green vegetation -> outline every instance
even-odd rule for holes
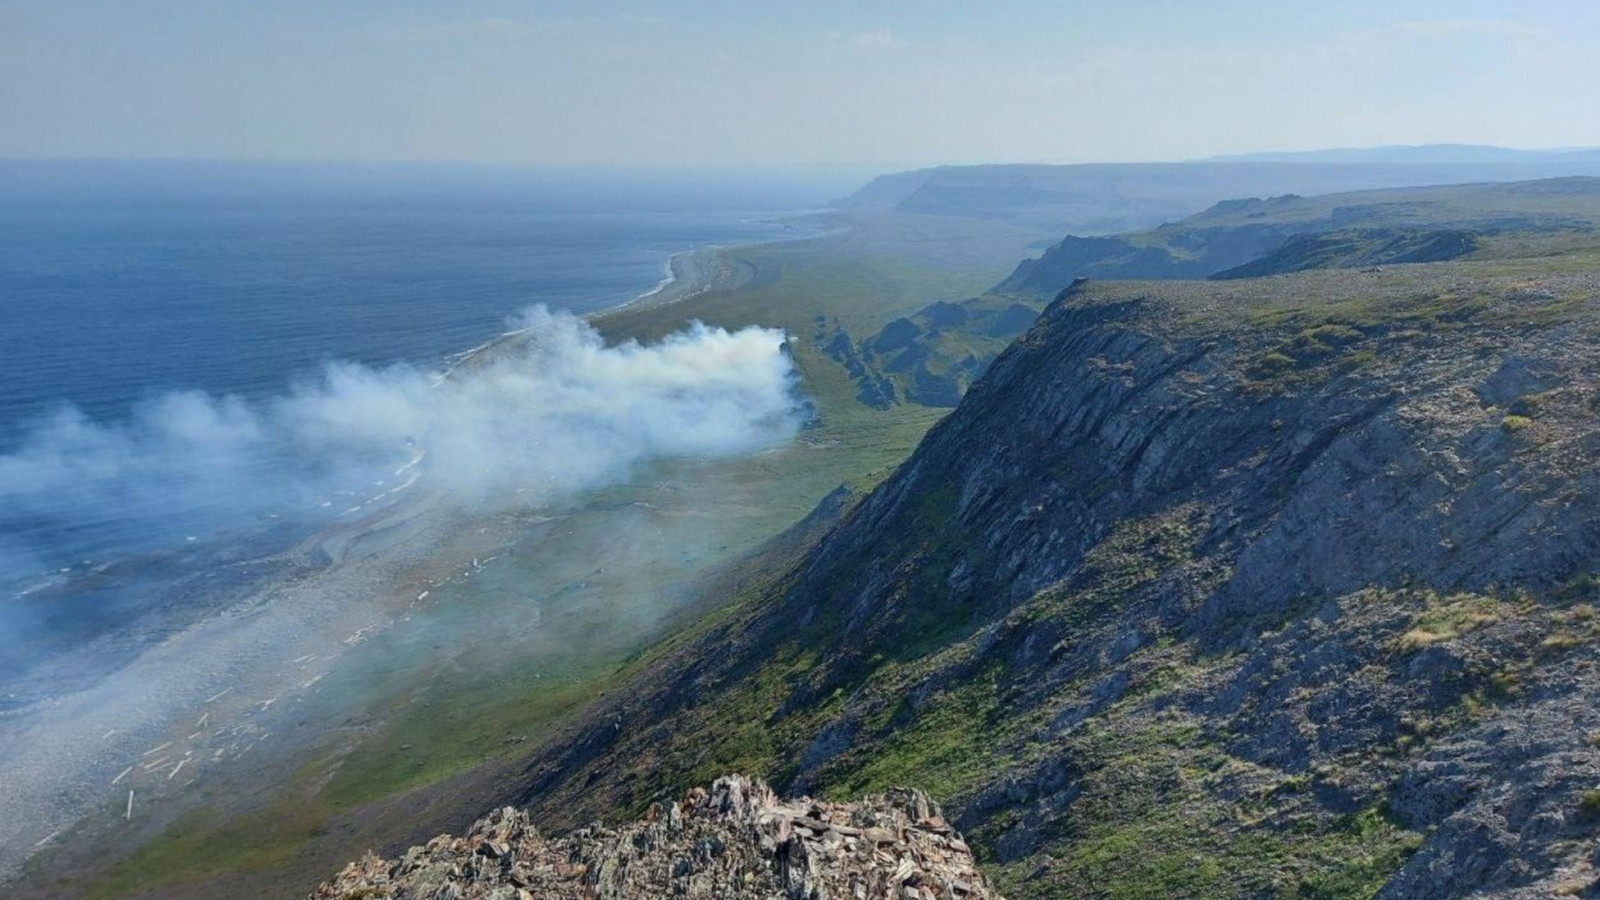
[[[1577,648],[1586,642],[1582,636],[1570,631],[1559,631],[1548,636],[1540,642],[1540,649],[1547,653],[1560,653]]]
[[[1420,844],[1421,837],[1394,822],[1377,806],[1343,817],[1307,818],[1306,778],[1266,771],[1231,756],[1194,721],[1167,716],[1124,725],[1091,729],[1072,743],[1073,756],[1086,771],[1082,794],[1065,820],[1051,829],[1042,851],[1051,860],[1041,868],[1035,861],[999,865],[997,876],[1008,897],[1039,898],[1082,895],[1131,900],[1151,896],[1218,898],[1245,896],[1339,898],[1368,898]],[[1219,788],[1243,778],[1264,782],[1251,799],[1235,807],[1219,797]]]
[[[1513,402],[1509,412],[1515,415],[1531,418],[1535,418],[1550,407],[1555,402],[1559,399],[1559,391],[1547,391],[1538,393],[1524,395]]]
[[[1204,486],[1183,497],[1140,497],[1110,513],[1092,503],[1125,492],[1140,473],[1107,473],[1045,451],[1015,477],[1033,488],[987,497],[992,532],[956,513],[959,494],[942,469],[922,470],[891,531],[834,550],[825,583],[744,601],[714,652],[740,659],[739,668],[706,674],[691,705],[670,704],[674,731],[592,765],[599,784],[625,785],[629,803],[678,789],[727,765],[840,798],[899,784],[919,785],[964,811],[969,836],[1009,896],[1369,898],[1423,842],[1416,825],[1388,815],[1388,783],[1404,760],[1528,697],[1538,669],[1593,636],[1593,582],[1535,596],[1517,588],[1442,593],[1395,572],[1400,588],[1370,588],[1345,597],[1300,594],[1263,609],[1225,610],[1238,533],[1219,529],[1238,509],[1207,504]],[[1594,310],[1568,298],[1580,292],[1530,260],[1492,260],[1299,274],[1286,281],[1090,283],[1034,332],[1044,342],[1051,328],[1102,329],[1108,340],[1162,348],[1155,360],[1070,359],[1138,392],[1149,369],[1173,366],[1150,391],[1166,411],[1241,385],[1227,403],[1260,404],[1261,429],[1225,477],[1253,486],[1250,471],[1285,471],[1279,451],[1343,421],[1404,401],[1419,358],[1495,359],[1509,339],[1545,328],[1554,307],[1593,326]],[[1018,597],[1003,561],[981,557],[1042,546],[1075,560],[1060,581]],[[1518,408],[1547,428],[1589,397],[1569,389],[1528,395]],[[1419,390],[1439,407],[1408,410],[1473,423],[1493,415],[1467,390],[1459,407]],[[1151,436],[1114,421],[1096,436],[1137,457]],[[1318,740],[1348,727],[1384,737],[1352,748]],[[1460,680],[1417,675],[1443,660],[1467,659]],[[885,334],[923,338],[937,310]],[[1421,653],[1428,647],[1493,643],[1495,653]],[[1240,504],[1283,502],[1293,488],[1275,486]],[[958,563],[978,579],[958,592],[948,586]],[[1022,428],[974,440],[1027,441],[1035,434]],[[1014,523],[1040,516],[1058,530],[1034,532]],[[1080,557],[1069,539],[1087,530],[1095,541]],[[555,806],[596,802],[574,791]]]
[[[967,798],[1003,771],[1028,772],[1027,765],[1053,757],[1072,760],[1077,793],[1065,818],[1047,825],[1029,824],[1022,806],[1006,801],[967,834],[1008,896],[1024,898],[1084,895],[1123,898],[1164,895],[1216,898],[1253,894],[1285,897],[1368,898],[1422,840],[1374,807],[1341,818],[1317,813],[1307,775],[1273,771],[1238,759],[1227,750],[1227,738],[1162,702],[1230,659],[1199,660],[1184,646],[1162,641],[1139,651],[1146,674],[1128,686],[1121,699],[1091,714],[1065,737],[1066,749],[1036,743],[1079,692],[1066,685],[1029,697],[1028,670],[1014,661],[1028,635],[1088,632],[1158,586],[1161,573],[1193,557],[1198,510],[1180,506],[1145,519],[1123,523],[1092,550],[1077,579],[1017,604],[994,635],[978,620],[948,613],[934,592],[909,593],[890,647],[910,640],[918,650],[841,659],[833,653],[839,621],[822,618],[765,646],[758,665],[730,679],[715,701],[676,710],[673,733],[612,764],[629,767],[623,781],[650,785],[636,799],[676,790],[725,770],[751,771],[785,782],[817,735],[847,735],[812,777],[824,795],[840,799],[913,783],[944,799]],[[718,625],[755,638],[760,598],[751,596]],[[1464,627],[1466,599],[1450,598],[1425,622],[1432,627]],[[995,850],[1015,841],[1019,829],[1039,829],[1021,860],[1007,863]],[[938,491],[924,499],[919,518],[929,526],[951,521]],[[925,549],[929,582],[941,582],[950,567],[934,548]],[[939,621],[936,641],[916,638],[923,615]],[[1247,800],[1225,801],[1241,781],[1255,785]]]
[[[1590,817],[1600,817],[1600,787],[1584,791],[1580,796],[1579,807],[1580,812]]]
[[[1386,780],[1407,757],[1526,698],[1536,670],[1593,631],[1577,610],[1595,599],[1592,585],[1568,587],[1569,600],[1506,589],[1441,593],[1413,583],[1336,598],[1309,594],[1215,621],[1204,619],[1233,573],[1215,528],[1234,511],[1183,498],[1147,499],[1118,518],[1059,518],[1062,535],[1088,526],[1097,540],[1060,581],[1019,597],[997,561],[980,557],[995,536],[956,514],[956,486],[925,472],[891,532],[860,541],[871,558],[832,560],[828,581],[803,592],[744,595],[698,662],[727,655],[739,664],[706,672],[693,688],[694,703],[665,702],[673,727],[592,764],[571,780],[605,786],[632,807],[732,767],[840,798],[897,784],[918,784],[965,811],[968,833],[1008,896],[1369,898],[1420,845],[1424,837],[1387,812]],[[1277,446],[1327,425],[1280,399],[1298,392],[1379,405],[1420,356],[1504,352],[1506,336],[1543,328],[1556,306],[1568,317],[1594,315],[1547,276],[1523,283],[1549,261],[1479,261],[1294,275],[1293,291],[1271,282],[1092,284],[1067,301],[1074,327],[1113,329],[1168,349],[1167,359],[1204,357],[1154,390],[1174,390],[1172,404],[1270,372],[1277,381],[1265,396],[1243,392],[1229,402],[1274,404],[1246,469],[1264,465]],[[1090,502],[1127,489],[1127,482],[1045,454],[1021,478]],[[1435,661],[1427,646],[1490,641],[1522,642],[1437,688],[1410,668]],[[1358,716],[1351,726],[1386,736],[1357,748],[1317,749],[1313,736],[1329,716]],[[1587,397],[1561,391],[1532,396],[1526,408],[1547,425]],[[998,530],[1052,512],[1045,501],[995,512]],[[549,801],[554,810],[599,803],[591,786]],[[957,562],[981,574],[969,593],[948,588]],[[1312,653],[1336,675],[1300,676]],[[1106,364],[1138,386],[1141,363]],[[1469,394],[1463,419],[1480,422],[1484,408]],[[1261,751],[1268,725],[1279,756]],[[1364,702],[1348,703],[1330,693],[1347,688]],[[1388,698],[1405,697],[1391,720]]]
[[[1299,364],[1296,358],[1280,351],[1271,351],[1262,356],[1255,369],[1259,377],[1265,377],[1269,378],[1292,370]]]
[[[302,854],[315,847],[319,857],[328,857],[329,827],[364,804],[436,782],[473,766],[513,755],[527,738],[536,740],[614,681],[615,668],[573,674],[564,679],[534,678],[531,669],[511,667],[504,671],[476,676],[472,688],[445,679],[393,710],[382,728],[360,744],[347,745],[301,766],[286,792],[243,814],[202,807],[191,811],[115,867],[108,877],[95,885],[90,897],[109,898],[167,883],[202,880],[220,873],[259,872],[304,865]]]
[[[1398,638],[1402,650],[1418,650],[1437,643],[1447,642],[1498,621],[1506,615],[1509,607],[1498,598],[1472,594],[1455,594],[1442,597],[1432,592],[1422,592],[1417,599],[1425,609],[1413,622],[1413,627]]]
[[[1014,726],[1000,697],[997,673],[992,669],[971,677],[961,684],[922,701],[914,710],[906,700],[894,710],[890,721],[909,721],[908,727],[890,730],[888,738],[850,767],[850,771],[828,785],[827,794],[835,798],[851,798],[884,791],[897,786],[918,785],[935,796],[953,796],[1004,763],[992,738]]]
[[[704,485],[688,502],[708,508],[749,495],[758,514],[742,543],[685,568],[657,572],[648,587],[599,584],[567,611],[532,624],[513,624],[528,611],[517,601],[532,585],[508,585],[500,606],[485,605],[488,594],[443,598],[439,609],[457,609],[461,621],[444,623],[435,640],[451,646],[407,646],[399,635],[363,646],[328,680],[365,691],[367,715],[360,727],[338,731],[273,801],[241,810],[229,801],[196,809],[95,882],[96,896],[109,897],[172,882],[197,882],[229,871],[322,870],[330,860],[354,857],[385,828],[407,831],[414,826],[400,817],[352,837],[329,829],[375,807],[483,767],[486,771],[526,753],[575,712],[671,647],[650,643],[686,623],[693,609],[642,616],[631,605],[660,605],[667,596],[697,597],[688,586],[716,561],[732,561],[740,550],[793,524],[840,482],[866,489],[888,474],[947,410],[908,406],[879,411],[859,404],[849,374],[805,338],[819,316],[865,332],[934,300],[969,296],[999,277],[995,271],[955,275],[891,259],[843,256],[799,243],[725,251],[735,265],[750,265],[758,273],[739,289],[704,293],[675,304],[632,308],[603,317],[598,324],[610,339],[653,339],[695,319],[732,328],[753,324],[781,327],[796,338],[788,345],[803,376],[802,389],[815,405],[816,420],[794,448],[684,473],[668,462],[654,480],[690,478]],[[694,771],[703,781],[737,768],[760,772],[775,763],[764,720],[735,718],[737,735]],[[607,552],[603,535],[585,535],[581,517],[560,556],[590,566]],[[493,618],[501,632],[528,627],[531,642],[499,643],[465,665],[452,660],[482,644],[481,623]],[[585,568],[547,572],[550,550],[535,548],[539,567],[528,576],[553,584],[596,577]],[[816,658],[797,649],[788,666],[775,660],[773,678],[797,677],[810,669]],[[636,501],[632,488],[621,486],[594,500],[599,507],[624,507]],[[768,679],[763,692],[783,687]]]
[[[1524,431],[1533,425],[1533,420],[1527,416],[1511,414],[1504,417],[1501,422],[1501,427],[1504,431],[1514,434]]]
[[[194,810],[170,826],[160,839],[143,847],[85,895],[91,900],[109,900],[160,884],[201,879],[218,873],[218,860],[226,860],[228,872],[251,872],[281,868],[292,863],[301,843],[318,837],[317,816],[296,810],[293,803],[274,804],[275,823],[281,834],[263,842],[255,830],[255,819],[228,821],[212,810]]]
[[[647,693],[637,735],[574,767],[541,803],[558,816],[631,815],[661,797],[734,770],[840,797],[911,784],[977,811],[970,834],[1008,896],[1368,898],[1423,840],[1386,812],[1384,784],[1366,775],[1530,693],[1536,668],[1595,637],[1593,578],[1537,598],[1518,592],[1440,593],[1412,585],[1337,598],[1297,594],[1269,609],[1211,611],[1247,537],[1216,524],[1239,514],[1183,495],[1059,521],[1059,534],[1007,552],[1063,552],[1057,535],[1086,533],[1092,543],[1060,581],[1023,595],[958,512],[959,484],[928,480],[894,528],[798,593],[795,565],[810,535],[764,544],[840,482],[865,490],[889,475],[944,412],[916,400],[964,388],[1007,340],[988,329],[1016,303],[1002,292],[972,299],[995,273],[958,274],[884,255],[822,253],[802,242],[725,253],[749,274],[742,286],[606,315],[598,323],[612,339],[659,337],[691,318],[735,328],[753,323],[784,328],[816,414],[797,447],[688,473],[699,497],[678,508],[706,518],[748,506],[744,543],[709,548],[693,565],[648,560],[679,605],[647,621],[634,614],[661,599],[611,583],[529,630],[548,637],[489,666],[463,665],[423,648],[379,644],[372,656],[394,664],[344,675],[371,692],[370,715],[334,737],[281,796],[256,810],[190,816],[113,871],[100,896],[233,870],[303,865],[313,844],[340,859],[360,851],[340,828],[378,808],[399,817],[442,781],[507,765],[609,690],[616,709]],[[1282,400],[1321,390],[1376,407],[1411,377],[1401,366],[1422,356],[1492,358],[1511,336],[1594,314],[1591,293],[1560,279],[1600,267],[1600,252],[1566,237],[1567,255],[1533,260],[1550,242],[1474,244],[1471,261],[1307,272],[1281,280],[1091,284],[1066,312],[1196,360],[1168,409],[1243,384],[1229,402],[1264,405],[1252,456],[1224,475],[1243,484],[1281,448],[1326,425]],[[1385,741],[1346,752],[1294,750],[1313,764],[1270,758],[1250,743],[1273,711],[1295,709],[1321,725],[1308,703],[1335,684],[1368,688],[1365,723]],[[1497,651],[1440,694],[1386,721],[1388,690],[1402,690],[1426,648],[1497,637],[1516,628],[1524,654]],[[1081,474],[1082,459],[1036,459],[1025,475],[1091,502],[1126,491],[1130,473]],[[1554,430],[1579,404],[1600,402],[1572,388],[1522,396],[1499,421],[1507,432]],[[589,568],[521,576],[573,582],[599,577],[597,561],[636,551],[574,539],[562,549]],[[1294,680],[1307,646],[1362,659],[1324,684]],[[506,608],[486,605],[459,622],[463,654],[486,646],[467,639]],[[1470,401],[1463,419],[1486,429],[1500,413]],[[862,388],[882,377],[896,402],[868,403]],[[645,499],[621,487],[598,499],[621,508]],[[1050,501],[1029,502],[1004,517],[1050,516]],[[1337,631],[1347,616],[1362,616],[1366,643]],[[1238,506],[1282,501],[1290,488],[1274,486]],[[951,589],[956,565],[978,573],[970,588]],[[1315,742],[1287,720],[1282,742]],[[1279,201],[1264,201],[1267,218],[1289,214]],[[724,566],[711,589],[696,580]]]

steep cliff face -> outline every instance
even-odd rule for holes
[[[1594,275],[1447,263],[1374,273],[1318,272],[1249,282],[1074,285],[1003,355],[897,473],[852,509],[797,567],[780,568],[641,669],[637,679],[532,761],[519,798],[559,821],[634,806],[730,767],[763,773],[788,788],[840,795],[916,783],[941,798],[1010,896],[1291,896],[1340,897],[1543,896],[1592,884],[1600,816],[1600,634],[1594,573],[1600,553],[1600,288]]]
[[[1533,894],[1592,880],[1594,749],[1592,573],[1600,538],[1591,324],[1538,328],[1532,321],[1595,288],[1581,280],[1548,282],[1531,291],[1464,282],[1423,304],[1394,292],[1379,298],[1394,322],[1361,318],[1317,282],[1291,286],[1329,300],[1285,329],[1209,331],[1188,305],[1209,302],[1256,319],[1262,294],[1229,296],[1133,289],[1069,297],[991,371],[952,420],[822,548],[793,596],[845,603],[846,633],[883,648],[931,601],[947,616],[971,615],[975,633],[948,662],[900,683],[917,700],[987,676],[997,679],[991,726],[1003,733],[1018,716],[1036,731],[1013,738],[994,764],[1004,778],[972,777],[962,817],[1003,863],[1049,848],[1071,860],[1059,883],[1082,890],[1106,875],[1081,856],[1109,822],[1131,826],[1115,837],[1139,859],[1228,821],[1192,850],[1224,862],[1222,894],[1344,880],[1415,898],[1524,887]],[[1365,814],[1392,831],[1359,853],[1394,864],[1427,834],[1419,854],[1393,872],[1341,873],[1287,835],[1300,826],[1333,834]],[[1131,820],[1118,811],[1132,785],[1117,783],[1117,743],[1168,742],[1193,727],[1192,743],[1139,753],[1128,774],[1176,780]],[[1241,845],[1271,836],[1291,868],[1234,880],[1261,860],[1234,858]],[[818,733],[873,734],[873,709],[858,695]],[[827,784],[863,762],[812,758],[795,777]],[[1182,835],[1162,830],[1160,817],[1195,818]]]
[[[1585,279],[1551,281],[1530,292],[1461,281],[1444,297],[1408,298],[1402,293],[1416,277],[1395,279],[1384,297],[1366,298],[1360,278],[1257,285],[1234,293],[1140,287],[1079,291],[1055,305],[1035,329],[999,361],[957,414],[935,431],[901,472],[820,547],[801,592],[857,554],[870,560],[850,573],[868,582],[852,603],[852,615],[882,615],[884,576],[923,562],[917,541],[956,531],[974,537],[952,549],[950,600],[1014,603],[1062,580],[1121,523],[1197,503],[1208,512],[1196,549],[1233,548],[1229,577],[1209,608],[1224,613],[1276,607],[1298,596],[1349,591],[1406,576],[1437,588],[1479,590],[1495,584],[1547,587],[1576,575],[1574,567],[1594,546],[1599,486],[1582,453],[1595,447],[1589,343],[1578,326],[1540,329],[1531,320],[1590,288]],[[1318,292],[1325,300],[1302,313],[1253,306],[1295,289]],[[1339,309],[1345,302],[1390,307],[1374,312]],[[1246,320],[1211,331],[1206,318]],[[1512,407],[1537,408],[1537,417],[1517,416]],[[1288,329],[1267,322],[1288,315]]]
[[[952,408],[989,363],[1015,338],[1031,326],[1042,304],[1026,304],[990,295],[958,302],[937,302],[910,316],[893,320],[877,333],[857,343],[839,325],[819,329],[814,339],[818,348],[843,365],[858,385],[858,399],[869,406],[884,408],[900,402]]]

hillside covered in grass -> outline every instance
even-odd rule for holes
[[[1107,237],[1068,236],[1037,258],[1024,261],[996,290],[1001,294],[1048,295],[1073,278],[1120,279],[1187,279],[1253,277],[1319,268],[1353,268],[1476,257],[1542,255],[1574,241],[1591,241],[1600,216],[1600,178],[1573,177],[1534,181],[1413,187],[1312,196],[1291,195],[1224,201],[1199,214],[1149,230]]]
[[[1002,354],[909,459],[796,562],[768,565],[703,621],[637,662],[632,678],[531,759],[514,796],[549,822],[575,826],[598,814],[635,809],[727,770],[767,777],[780,789],[843,797],[914,783],[941,800],[1006,896],[1422,898],[1478,896],[1539,897],[1590,890],[1600,826],[1600,627],[1595,562],[1600,556],[1600,265],[1589,254],[1532,260],[1430,264],[1231,281],[1075,284]]]

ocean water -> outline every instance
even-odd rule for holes
[[[524,170],[458,167],[76,162],[0,164],[0,638],[11,647],[72,649],[95,636],[134,626],[146,613],[215,596],[206,573],[280,547],[323,519],[283,517],[259,496],[316,455],[288,452],[251,436],[274,403],[326,378],[330,363],[355,363],[359,373],[383,373],[396,366],[435,372],[456,355],[499,336],[520,312],[535,304],[581,314],[628,302],[660,285],[672,254],[701,247],[778,239],[806,232],[774,221],[848,192],[849,183],[785,175]],[[0,675],[21,672],[42,655],[0,652]],[[285,509],[344,501],[284,497]]]
[[[79,163],[49,164],[0,163],[0,451],[14,447],[40,418],[69,403],[97,421],[125,416],[133,404],[177,389],[263,397],[330,360],[430,364],[502,332],[508,317],[534,303],[584,313],[627,302],[659,283],[673,252],[778,238],[793,231],[772,219],[812,207],[838,193],[835,185],[774,177],[418,168]]]

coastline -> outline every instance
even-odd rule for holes
[[[709,246],[673,253],[666,266],[667,275],[651,289],[619,304],[579,315],[579,319],[597,328],[608,317],[623,311],[669,306],[714,290],[733,289],[748,281],[753,273],[738,275],[739,267],[730,264],[722,254],[728,247]],[[490,363],[498,354],[519,343],[528,329],[514,329],[500,334],[471,348],[446,357],[436,382]],[[757,246],[765,242],[756,242],[745,246]]]
[[[0,681],[0,743],[12,781],[29,776],[0,803],[8,821],[0,825],[0,886],[15,887],[33,856],[92,835],[122,847],[139,846],[169,824],[172,816],[198,800],[186,791],[201,776],[209,787],[286,779],[306,746],[278,714],[305,703],[360,643],[423,610],[423,600],[472,575],[544,518],[504,514],[428,518],[435,496],[425,488],[414,494],[377,493],[350,513],[288,536],[249,535],[250,549],[224,564],[215,560],[244,538],[240,529],[201,543],[117,558],[81,577],[97,577],[104,570],[174,559],[170,582],[153,589],[183,593],[202,567],[216,573],[205,594],[213,599],[181,616],[155,609],[136,629],[97,637],[86,647]],[[667,264],[672,277],[634,298],[582,316],[587,321],[642,301],[671,303],[727,283],[714,262],[720,246],[673,253]],[[166,743],[185,748],[183,771],[122,773],[114,788],[135,787],[137,801],[125,817],[98,817],[115,775],[140,748]],[[527,331],[517,328],[437,359],[435,384],[490,363]],[[246,770],[227,765],[272,735],[279,736],[271,750],[258,748]],[[329,607],[318,595],[359,594],[372,602]],[[135,821],[131,843],[108,837],[108,823]],[[247,633],[244,622],[285,620],[265,634]],[[49,587],[68,595],[75,586],[55,572]],[[93,665],[110,657],[118,661],[111,671],[90,672]],[[238,651],[231,654],[209,654],[207,641]],[[122,688],[130,679],[152,689],[131,693]],[[591,517],[599,523],[618,517],[602,510]],[[72,720],[57,721],[63,709],[74,711]],[[192,725],[198,720],[210,727],[201,735]],[[195,570],[176,570],[192,558]]]
[[[582,314],[578,318],[600,329],[612,316],[674,306],[716,291],[732,291],[747,285],[760,274],[752,267],[733,258],[731,253],[752,248],[830,237],[848,232],[851,227],[831,218],[827,211],[814,211],[773,220],[777,224],[803,233],[733,244],[712,244],[672,253],[663,269],[663,277],[650,289],[618,304]],[[459,369],[485,364],[526,333],[523,328],[505,332],[479,345],[449,356],[440,377],[447,378]]]
[[[817,500],[841,484],[872,484],[905,456],[941,412],[909,407],[889,415],[857,406],[840,380],[823,377],[813,387],[829,406],[815,439],[745,459],[663,460],[633,478],[548,514],[477,519],[406,514],[429,501],[425,493],[359,516],[302,546],[313,569],[272,599],[217,624],[242,628],[257,620],[281,637],[271,646],[230,654],[247,668],[268,669],[273,690],[228,692],[215,710],[202,708],[216,692],[253,681],[228,665],[224,683],[196,678],[194,697],[167,695],[179,708],[167,731],[141,714],[151,731],[115,738],[131,744],[81,790],[95,809],[77,825],[38,818],[29,823],[27,845],[46,838],[29,870],[75,873],[55,886],[26,877],[13,882],[20,898],[60,900],[64,891],[195,900],[221,895],[303,895],[313,875],[326,875],[370,845],[408,846],[471,823],[455,820],[509,800],[530,749],[611,684],[610,678],[700,603],[703,577],[813,511]],[[760,323],[804,335],[816,316],[967,296],[994,282],[990,276],[909,275],[895,264],[849,256],[840,270],[832,235],[861,233],[848,223],[813,215],[774,239],[706,247],[674,255],[748,260],[754,278],[728,295],[709,288],[707,272],[680,264],[673,283],[582,317],[601,330],[608,344],[662,336],[697,318],[729,327]],[[250,725],[250,742],[213,763],[188,737],[208,711],[211,728]],[[110,789],[132,754],[170,742],[197,755],[179,773],[138,769]],[[495,349],[520,345],[504,332],[487,344],[440,358],[434,372],[496,363]],[[248,871],[237,869],[243,832],[273,862]],[[827,366],[811,342],[795,341],[797,360]],[[130,821],[122,791],[133,777],[143,778]],[[306,643],[276,622],[310,622]],[[331,762],[327,769],[305,770],[306,752]],[[797,252],[748,253],[748,249],[786,243]],[[86,721],[81,730],[91,744],[107,731]],[[318,605],[326,595],[370,601]]]
[[[640,573],[616,561],[595,573],[552,567],[549,560],[593,559],[593,547],[655,534],[681,519],[725,519],[731,512],[714,498],[736,495],[741,483],[720,466],[696,474],[693,466],[667,464],[674,493],[686,482],[701,487],[665,504],[658,488],[634,497],[627,485],[604,493],[639,501],[564,512],[562,531],[548,535],[521,516],[431,521],[429,492],[402,497],[316,529],[263,557],[280,567],[261,584],[240,584],[215,613],[184,624],[118,669],[157,689],[133,704],[112,678],[19,713],[10,748],[28,771],[40,773],[36,790],[10,797],[16,817],[0,861],[0,883],[15,886],[35,854],[92,847],[122,855],[160,837],[179,816],[208,802],[189,788],[203,777],[203,791],[235,791],[251,785],[286,783],[312,742],[293,736],[292,719],[330,703],[354,670],[377,669],[355,647],[380,640],[394,626],[415,617],[468,615],[480,602],[456,612],[441,593],[493,576],[482,568],[516,545],[521,550],[496,567],[536,567],[546,600],[606,622],[611,644],[631,646],[653,637],[652,625],[678,602],[657,594],[687,594],[689,584],[741,543],[731,534],[690,543],[692,553],[673,559],[663,580],[660,561],[641,554],[661,589],[644,592]],[[672,254],[658,285],[627,301],[581,316],[594,325],[623,310],[658,309],[749,283],[759,273],[733,257],[736,249],[815,238],[827,231],[796,224],[790,234],[771,240],[700,247]],[[26,754],[37,713],[64,702],[83,712],[71,738],[78,749],[66,760],[41,743]],[[490,363],[527,332],[515,329],[439,360],[438,378]],[[185,750],[178,769],[117,775],[133,753],[174,741]],[[136,810],[98,818],[111,784],[118,792],[138,778]],[[341,710],[346,720],[355,709],[374,727],[394,713],[386,701]],[[764,521],[768,505],[747,498],[733,505],[732,516]],[[256,620],[301,622],[306,627],[273,627],[261,638],[245,627]],[[601,596],[631,598],[625,621],[605,621],[615,603]],[[199,652],[217,634],[232,652],[216,659]],[[327,606],[326,595],[370,596],[371,603]],[[277,740],[251,754],[243,769],[234,761],[275,734]],[[512,580],[525,592],[531,577],[526,572]],[[356,738],[340,738],[332,746],[355,746]],[[51,801],[65,791],[73,802]]]
[[[663,279],[652,289],[624,303],[587,314],[584,318],[594,324],[615,313],[632,312],[680,303],[713,291],[738,289],[745,286],[759,275],[755,269],[732,258],[731,252],[833,236],[850,231],[850,226],[839,222],[831,210],[814,210],[772,219],[771,224],[782,226],[797,233],[786,236],[727,245],[709,245],[673,253],[666,266]]]
[[[718,289],[731,290],[748,281],[753,274],[746,267],[733,265],[724,254],[726,247],[714,245],[674,253],[667,262],[665,278],[653,288],[629,301],[591,314],[588,318],[595,320],[621,310],[632,310],[672,304]],[[757,242],[746,246],[758,246],[767,242]]]

